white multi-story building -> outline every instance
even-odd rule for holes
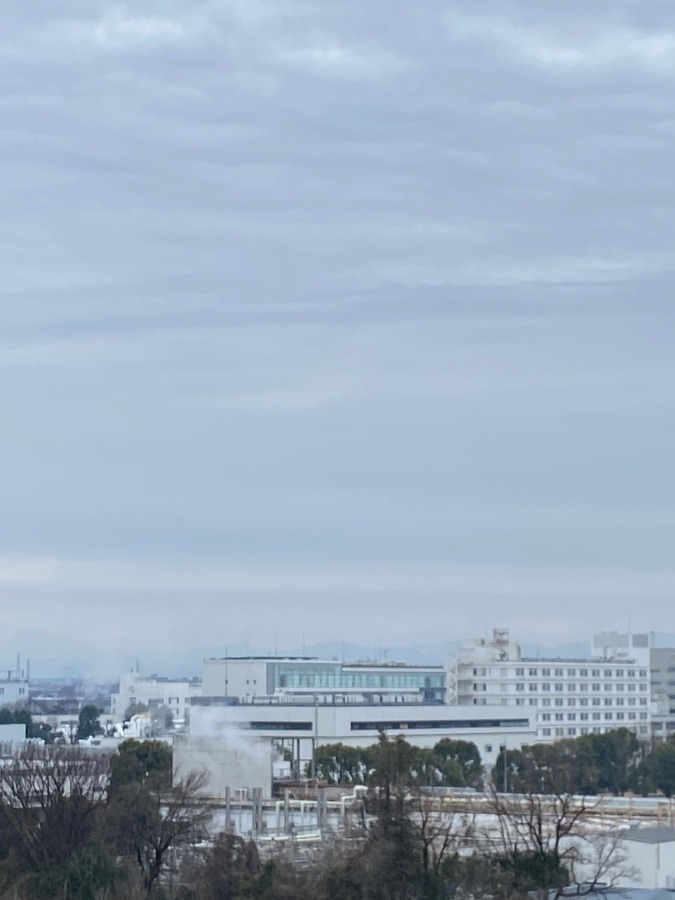
[[[458,655],[454,669],[454,691],[457,704],[479,706],[512,706],[523,707],[536,714],[537,741],[547,742],[626,727],[645,740],[649,738],[651,726],[649,644],[645,656],[635,651],[644,649],[641,645],[624,647],[620,655],[607,655],[608,648],[615,650],[598,635],[594,641],[595,656],[584,659],[523,658],[519,645],[510,639],[508,629],[494,629],[492,641],[480,639],[467,643]]]
[[[114,721],[121,719],[129,708],[135,705],[143,705],[149,709],[168,708],[175,720],[184,720],[192,698],[201,695],[201,682],[196,679],[172,679],[153,675],[146,678],[135,671],[125,672],[121,677],[118,691],[111,695],[111,715]]]

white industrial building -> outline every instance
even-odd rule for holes
[[[203,663],[202,694],[206,697],[221,697],[248,703],[262,697],[319,697],[347,702],[351,700],[434,703],[444,703],[446,699],[446,669],[440,665],[423,666],[394,662],[343,662],[312,657],[248,657],[206,658]]]
[[[532,710],[515,710],[511,707],[490,708],[464,707],[437,704],[359,703],[294,701],[290,702],[259,701],[254,703],[231,703],[221,698],[203,698],[193,701],[190,714],[190,736],[222,736],[224,743],[231,743],[236,735],[247,732],[290,748],[296,762],[302,765],[311,760],[313,747],[324,744],[341,743],[353,746],[368,746],[377,742],[381,729],[391,738],[401,734],[411,743],[417,746],[430,748],[443,738],[471,741],[476,744],[485,765],[494,765],[502,745],[514,750],[535,741],[535,726]]]
[[[113,720],[121,720],[127,710],[134,705],[143,705],[149,709],[168,708],[175,720],[184,720],[192,698],[201,695],[201,683],[196,679],[173,679],[156,676],[142,676],[136,671],[128,671],[121,676],[118,691],[111,694],[111,716]]]
[[[523,658],[518,642],[512,641],[507,629],[494,629],[492,640],[478,639],[465,644],[459,653],[452,671],[454,677],[450,689],[459,706],[486,707],[517,707],[530,713],[535,721],[537,741],[544,742],[627,727],[644,740],[649,739],[651,710],[649,653],[651,642],[649,635],[622,635],[611,633],[594,636],[593,657],[583,659]]]

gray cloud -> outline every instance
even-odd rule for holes
[[[516,622],[524,639],[586,631],[582,615],[596,602],[598,624],[638,604],[635,626],[668,629],[675,496],[670,475],[673,441],[673,139],[675,131],[675,12],[669,2],[637,3],[432,2],[396,10],[388,3],[234,0],[45,3],[27,0],[7,15],[0,44],[2,69],[3,351],[0,593],[23,604],[6,640],[43,626],[52,640],[65,639],[75,620],[60,615],[67,597],[86,623],[79,637],[93,647],[103,629],[113,642],[143,646],[143,630],[115,613],[164,594],[167,623],[195,595],[199,622],[185,639],[198,644],[199,626],[241,637],[259,614],[279,630],[290,614],[311,622],[318,640],[359,620],[371,638],[392,590],[391,639],[410,633],[419,595],[431,614],[418,625],[420,639],[483,630],[485,617]],[[247,612],[242,610],[231,572],[246,570]],[[531,627],[532,584],[547,600]]]

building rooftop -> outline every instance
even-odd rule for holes
[[[343,701],[318,699],[316,703],[304,697],[300,699],[289,699],[264,696],[241,701],[237,698],[218,696],[200,696],[188,698],[191,707],[243,707],[249,709],[271,707],[282,709],[305,709],[309,710],[330,708],[335,710],[365,708],[384,710],[391,713],[395,710],[425,711],[432,717],[468,715],[479,720],[497,717],[505,717],[514,721],[524,721],[529,719],[530,714],[508,705],[495,705],[477,706],[464,704],[460,705],[418,701],[409,702],[388,700],[378,701],[367,699],[348,698]]]
[[[584,657],[580,658],[568,657],[521,657],[520,662],[531,664],[560,663],[566,663],[582,664],[590,666],[596,664],[604,663],[619,664],[636,664],[636,660],[622,657]]]
[[[402,668],[443,670],[446,668],[441,664],[419,664],[390,660],[377,661],[373,660],[366,660],[348,661],[336,659],[324,659],[314,656],[279,656],[269,655],[267,656],[240,656],[212,657],[206,658],[204,662],[223,662],[240,661],[280,663],[291,662],[308,662],[326,665],[339,665],[348,668]]]
[[[291,662],[300,661],[323,662],[336,662],[336,660],[321,660],[315,656],[290,656],[258,655],[246,655],[244,656],[234,656],[212,657],[207,657],[205,661],[213,661],[217,662],[224,661],[252,661],[275,662]]]
[[[621,839],[634,841],[651,844],[655,844],[671,842],[675,842],[675,827],[664,827],[657,827],[631,828],[621,833]]]
[[[361,667],[374,668],[400,668],[445,670],[445,667],[441,664],[408,663],[404,662],[391,660],[377,661],[346,661],[341,664],[346,668],[357,668]]]
[[[563,889],[561,894],[557,891],[550,891],[549,896],[550,900],[555,900],[560,896],[566,897],[579,896],[591,898],[600,897],[604,900],[672,900],[673,892],[666,889],[606,887],[602,884],[593,889],[589,889],[586,884],[572,885]]]

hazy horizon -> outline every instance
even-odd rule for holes
[[[76,661],[195,653],[204,646],[296,647],[341,639],[367,645],[436,646],[505,625],[523,642],[553,646],[585,639],[599,629],[674,631],[674,267],[675,7],[664,0],[548,3],[456,0],[395,9],[382,0],[329,4],[315,0],[66,1],[55,6],[26,0],[3,18],[3,249],[0,378],[0,596],[6,652]]]

